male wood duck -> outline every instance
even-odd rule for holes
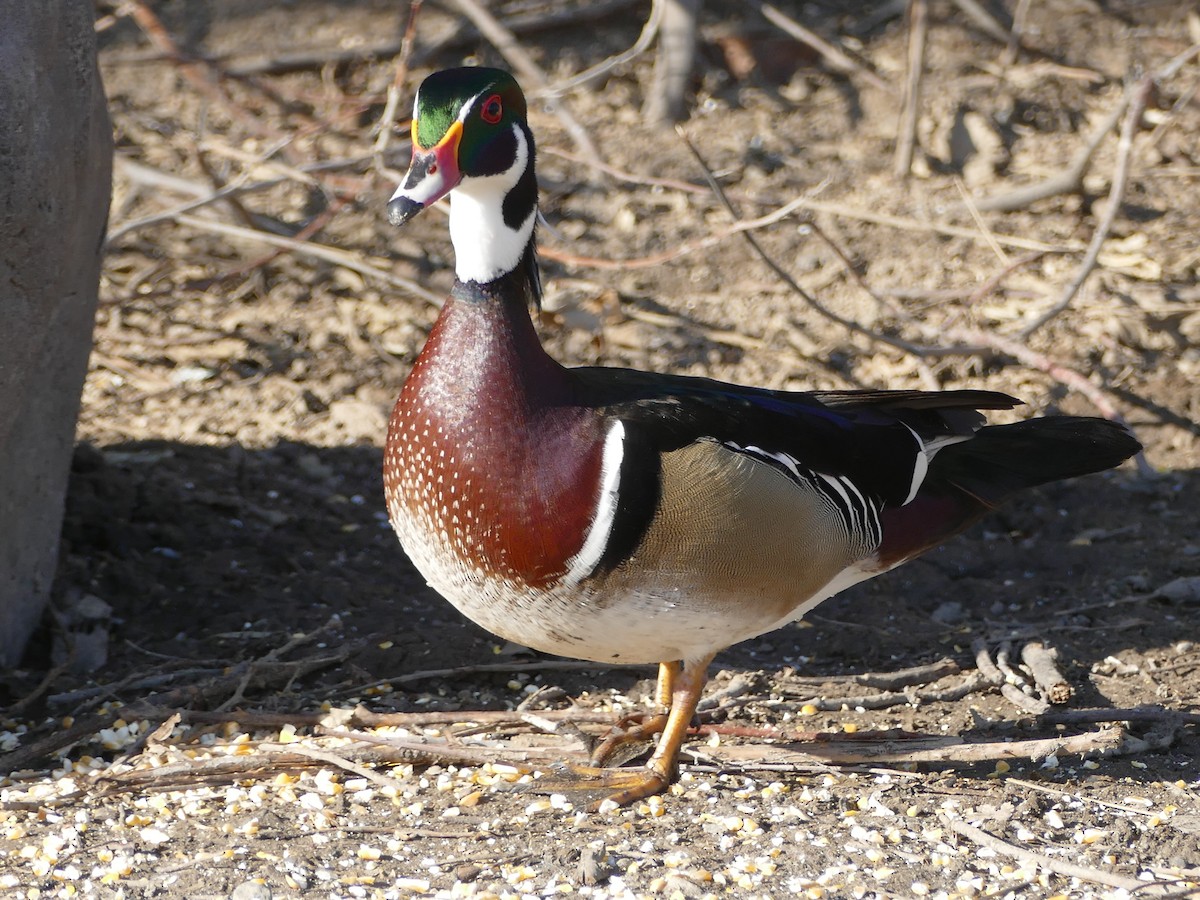
[[[697,378],[604,367],[565,368],[544,352],[529,315],[541,295],[534,240],[536,210],[535,149],[522,90],[508,73],[490,68],[456,68],[432,74],[421,84],[414,104],[412,165],[388,205],[389,220],[399,226],[448,194],[457,279],[392,412],[383,465],[389,517],[407,554],[432,587],[475,622],[502,637],[544,652],[604,663],[659,663],[659,714],[621,723],[575,776],[609,790],[619,805],[663,790],[676,776],[678,755],[705,683],[707,666],[719,650],[797,620],[824,599],[913,558],[959,532],[1020,489],[1112,467],[1141,449],[1124,428],[1104,420],[1061,416],[988,427],[980,410],[1008,409],[1019,401],[987,390],[779,392]],[[646,768],[601,768],[617,745],[662,732]]]

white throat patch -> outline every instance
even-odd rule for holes
[[[455,269],[459,281],[489,282],[517,267],[532,235],[536,218],[536,207],[514,231],[503,220],[503,199],[520,179],[529,163],[530,149],[524,131],[513,125],[518,150],[513,164],[507,171],[495,175],[465,179],[450,194],[450,214],[449,227],[456,258]]]

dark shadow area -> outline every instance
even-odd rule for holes
[[[51,716],[77,712],[69,697],[140,699],[179,683],[170,673],[227,667],[264,657],[300,635],[327,626],[316,645],[346,657],[280,684],[250,684],[239,706],[300,711],[362,697],[376,710],[487,708],[511,700],[510,673],[472,673],[471,666],[532,658],[474,626],[427,588],[408,562],[386,522],[379,473],[381,453],[374,447],[322,448],[287,443],[262,451],[145,442],[97,449],[84,445],[77,449],[66,516],[59,596],[95,595],[113,608],[108,664],[88,677],[62,672],[39,702]],[[821,605],[805,621],[722,652],[714,669],[760,670],[770,678],[788,667],[807,677],[893,670],[951,656],[970,670],[972,640],[1043,640],[1055,647],[1079,706],[1111,706],[1090,673],[1107,659],[1166,655],[1187,635],[1196,607],[1149,596],[1172,578],[1200,573],[1200,481],[1194,473],[1173,473],[1149,483],[1122,471],[1034,491],[944,547]],[[532,682],[563,688],[570,695],[609,687],[625,690],[652,673],[644,668],[541,672]],[[49,669],[49,639],[42,639],[1,686],[5,704],[20,701]],[[462,675],[425,679],[380,695],[363,694],[368,685],[415,672],[464,667]],[[1127,704],[1187,699],[1157,696],[1151,678]],[[152,687],[122,688],[130,678],[150,678]],[[207,698],[214,709],[228,697]]]

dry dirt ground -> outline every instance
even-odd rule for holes
[[[654,672],[568,664],[504,645],[460,617],[416,577],[385,523],[379,472],[386,414],[436,314],[436,304],[401,285],[415,280],[436,300],[451,283],[445,217],[433,212],[397,234],[383,208],[404,159],[411,88],[434,66],[505,60],[444,3],[425,4],[388,158],[370,157],[408,7],[391,1],[168,0],[98,7],[101,57],[118,144],[111,238],[64,533],[59,614],[91,604],[107,622],[73,627],[77,664],[108,634],[107,661],[89,674],[54,665],[55,625],[1,682],[0,893],[6,897],[324,897],[473,896],[1130,897],[1194,891],[1200,882],[1200,640],[1200,383],[1200,65],[1160,70],[1200,37],[1194,4],[1172,0],[1046,0],[1028,5],[1023,50],[1014,56],[949,0],[932,0],[913,176],[892,174],[909,35],[898,4],[784,3],[783,10],[843,46],[862,69],[841,74],[738,2],[706,3],[701,61],[685,129],[745,220],[801,198],[802,206],[755,231],[765,251],[830,310],[866,330],[853,333],[807,306],[734,234],[724,211],[680,137],[641,119],[652,59],[644,53],[562,97],[612,171],[587,164],[557,114],[533,102],[542,188],[546,342],[561,361],[655,368],[787,388],[965,386],[1009,391],[1027,401],[1020,414],[1095,413],[1097,399],[1125,417],[1146,445],[1152,477],[1133,467],[1032,493],[926,558],[826,603],[805,622],[723,652],[713,670],[717,696],[685,754],[684,777],[662,800],[592,814],[577,793],[537,793],[519,764],[577,756],[615,711],[642,708]],[[519,36],[554,83],[634,44],[648,10],[630,5]],[[1020,338],[1078,272],[1118,167],[1121,97],[1158,73],[1128,154],[1129,180],[1095,271],[1062,315]],[[1113,123],[1076,190],[998,213],[973,205],[1063,172],[1108,118]],[[1068,692],[1045,713],[1022,689],[1021,653],[1033,642],[1054,649]],[[968,329],[1019,343],[968,354],[912,354],[878,338],[951,345]],[[980,652],[1011,669],[1004,694],[976,667]],[[559,6],[496,5],[500,19],[541,18]]]

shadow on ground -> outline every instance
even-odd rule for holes
[[[109,664],[93,678],[112,683],[136,671],[186,663],[232,663],[257,657],[340,616],[339,637],[351,650],[348,662],[290,686],[300,706],[406,672],[494,663],[498,652],[520,653],[468,622],[424,585],[400,549],[386,521],[381,494],[379,450],[373,447],[323,448],[288,443],[264,450],[148,442],[77,450],[66,517],[59,594],[93,593],[114,608]],[[970,667],[972,639],[1043,634],[1054,645],[1082,704],[1105,705],[1087,676],[1092,666],[1124,652],[1169,647],[1180,638],[1189,611],[1159,598],[1128,602],[1179,576],[1200,574],[1200,480],[1192,473],[1174,473],[1148,483],[1123,470],[1033,491],[961,537],[911,564],[824,604],[801,627],[790,627],[730,649],[718,658],[717,666],[775,671],[789,665],[805,676],[897,669],[951,655]],[[442,683],[443,703],[474,708],[496,701],[487,688],[508,683],[508,676],[467,674]],[[570,691],[630,685],[629,669],[564,672],[558,681]],[[31,675],[47,667],[45,640],[26,659]],[[406,709],[411,701],[400,690],[386,699],[388,708]],[[419,690],[428,704],[428,683]]]

